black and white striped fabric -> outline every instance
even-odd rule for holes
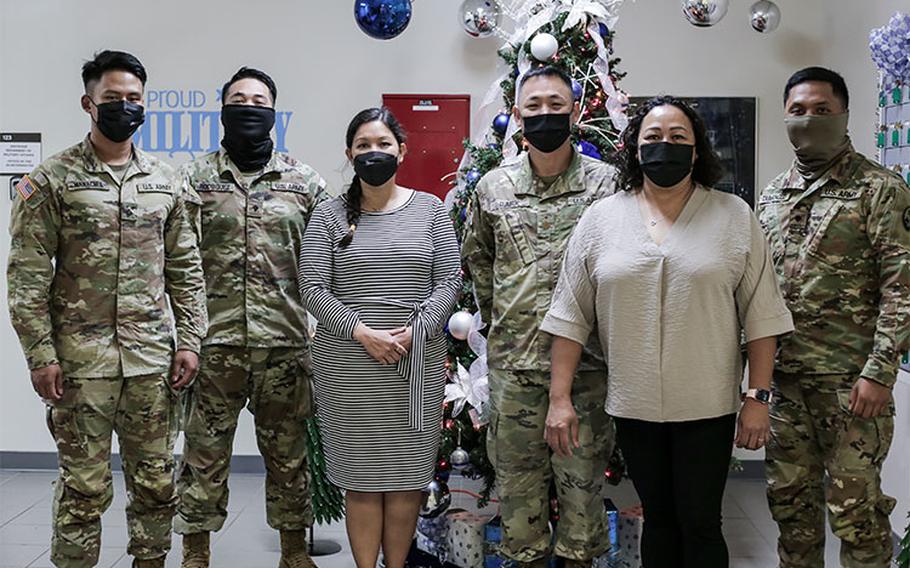
[[[447,345],[443,330],[461,287],[461,271],[457,240],[450,219],[441,201],[433,195],[415,191],[403,206],[386,212],[362,214],[353,240],[345,249],[338,246],[349,228],[342,196],[317,206],[308,225],[300,253],[299,278],[302,303],[319,321],[312,349],[317,408],[322,430],[329,479],[344,489],[368,492],[422,490],[432,478],[440,435]],[[374,329],[391,329],[411,324],[415,342],[410,353],[396,366],[377,363],[352,336],[355,326],[361,322]]]

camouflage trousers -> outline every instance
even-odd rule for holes
[[[203,347],[199,374],[192,387],[185,425],[186,442],[178,482],[179,504],[174,526],[176,533],[187,534],[220,530],[226,520],[229,495],[228,480],[233,442],[240,412],[246,405],[254,417],[257,443],[266,467],[266,514],[268,525],[277,530],[301,530],[313,524],[306,457],[305,419],[311,412],[310,368],[308,351],[301,348],[248,348],[216,345]]]
[[[579,420],[579,440],[581,447],[573,450],[573,456],[566,458],[552,454],[544,438],[545,422],[549,404],[550,374],[543,371],[511,371],[490,369],[489,375],[492,412],[487,441],[488,455],[496,471],[496,485],[502,521],[501,555],[520,562],[528,562],[540,559],[551,553],[566,559],[589,560],[601,554],[609,546],[602,493],[605,469],[614,445],[614,427],[604,410],[607,387],[605,372],[580,372],[574,381],[572,398]],[[549,487],[554,476],[559,503],[559,520],[553,551],[549,523]]]
[[[110,459],[113,432],[117,433],[128,500],[126,510],[129,538],[128,553],[143,560],[166,555],[171,545],[171,523],[176,505],[173,450],[178,430],[179,407],[176,396],[167,385],[167,373],[132,377],[90,378],[65,378],[63,398],[48,408],[48,424],[58,448],[59,478],[55,485],[52,514],[53,526],[51,561],[59,568],[94,567],[98,560],[101,538],[101,516],[110,506],[113,496]]]
[[[840,565],[845,568],[888,568],[892,557],[892,534],[889,516],[895,505],[894,499],[881,492],[881,468],[892,441],[894,423],[893,406],[887,415],[871,419],[857,418],[849,412],[849,397],[857,375],[794,375],[776,374],[773,385],[776,398],[770,408],[772,437],[766,451],[769,503],[772,514],[780,529],[778,548],[781,568],[812,567],[824,568],[825,514],[826,508],[832,531],[841,540]]]

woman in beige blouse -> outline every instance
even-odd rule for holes
[[[555,336],[552,348],[552,378],[546,436],[555,453],[568,454],[577,446],[577,421],[570,396],[572,380],[583,346],[596,325],[609,366],[607,412],[616,418],[618,442],[644,509],[642,552],[644,568],[684,567],[712,568],[729,566],[728,553],[721,530],[721,503],[734,442],[751,450],[763,447],[769,436],[768,400],[777,336],[792,331],[792,320],[779,291],[764,237],[750,207],[740,197],[710,189],[723,175],[700,116],[684,102],[665,95],[643,104],[624,132],[616,194],[593,205],[583,216],[572,237],[555,295],[541,329]],[[749,364],[749,392],[743,402],[740,392],[743,374],[740,341],[744,333]]]

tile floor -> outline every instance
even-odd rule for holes
[[[0,470],[0,568],[38,568],[53,567],[49,560],[50,522],[50,503],[55,472]],[[265,524],[263,478],[259,475],[233,475],[230,480],[231,497],[227,522],[223,530],[213,536],[213,566],[220,568],[275,568],[280,557],[278,535]],[[776,566],[775,544],[778,532],[770,516],[765,499],[763,482],[750,480],[732,480],[728,485],[724,506],[725,530],[734,568],[771,568]],[[122,477],[118,472],[115,476],[115,496],[113,504],[103,517],[103,535],[100,567],[128,568],[131,560],[126,556],[127,536],[124,511],[125,497]],[[339,554],[316,559],[320,568],[350,568],[354,566],[343,524],[317,528],[317,537],[338,541],[343,547]],[[609,487],[609,495],[620,508],[632,505],[637,501],[634,490],[627,481],[617,487]],[[837,543],[830,533],[827,550],[827,567],[837,567]],[[174,546],[167,563],[168,567],[179,567],[180,539],[175,537]]]

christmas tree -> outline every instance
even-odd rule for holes
[[[573,94],[581,109],[581,118],[573,128],[572,139],[577,151],[597,159],[606,159],[617,147],[620,132],[625,125],[626,96],[615,88],[624,75],[616,70],[620,60],[613,57],[613,30],[622,1],[552,0],[543,2],[515,2],[502,10],[515,21],[515,30],[498,53],[507,71],[494,83],[479,112],[493,115],[486,130],[465,143],[465,155],[460,168],[456,186],[447,199],[459,238],[464,237],[471,199],[478,181],[488,172],[523,150],[522,134],[509,118],[515,101],[517,84],[522,74],[535,67],[549,65],[561,68],[573,78]],[[482,479],[484,484],[479,505],[487,501],[495,484],[495,472],[487,456],[485,443],[489,393],[486,384],[485,342],[482,332],[486,323],[480,321],[470,274],[465,267],[463,292],[449,326],[448,385],[437,471],[437,478],[445,479],[452,467],[460,467],[464,475]],[[605,475],[616,483],[621,476],[620,458],[615,455]]]
[[[318,419],[314,416],[306,420],[306,439],[312,508],[316,524],[325,525],[335,521],[340,521],[344,516],[344,497],[340,489],[329,480],[326,474],[326,466],[319,428]]]
[[[900,543],[900,550],[897,560],[899,568],[910,568],[910,523],[908,523],[905,533]]]

